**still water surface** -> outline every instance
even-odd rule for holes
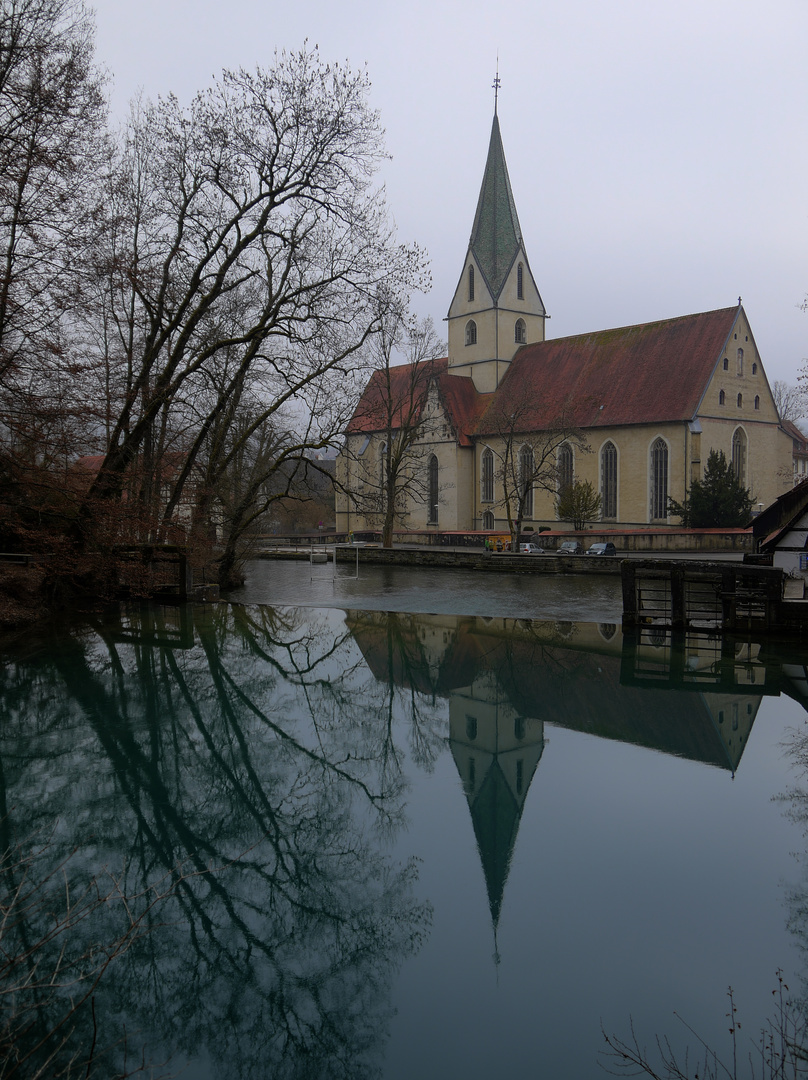
[[[805,852],[805,670],[801,657],[753,644],[690,639],[677,649],[662,635],[624,642],[614,579],[529,583],[421,573],[413,583],[430,602],[416,612],[401,572],[383,571],[389,610],[379,610],[373,581],[357,607],[296,607],[222,604],[192,609],[133,609],[26,639],[4,656],[0,694],[0,760],[6,836],[49,835],[42,865],[68,859],[66,874],[78,884],[107,866],[121,873],[129,895],[181,867],[186,877],[154,914],[152,931],[116,962],[96,993],[96,1018],[102,1033],[126,1030],[130,1056],[136,1040],[192,1078],[253,1077],[598,1077],[602,1027],[626,1035],[630,1016],[649,1044],[656,1031],[678,1036],[676,1009],[710,1041],[725,1046],[726,988],[731,984],[751,1034],[768,1014],[777,967],[800,989],[804,968],[806,878],[797,855]],[[262,564],[243,595],[280,604],[290,583],[302,593],[308,565]],[[114,914],[101,913],[80,927],[83,945],[114,934]],[[57,906],[63,885],[53,878],[51,901]],[[514,617],[520,590],[527,610]]]

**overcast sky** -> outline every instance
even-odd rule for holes
[[[224,67],[270,65],[275,50],[317,43],[323,58],[367,67],[392,158],[382,172],[401,241],[418,241],[432,256],[433,290],[414,305],[442,325],[464,261],[490,135],[497,52],[500,76],[499,115],[507,162],[530,264],[549,313],[548,336],[556,337],[734,305],[741,295],[770,379],[795,380],[808,350],[808,314],[798,310],[808,290],[808,0],[528,0],[494,3],[475,0],[411,0],[407,5],[365,0],[278,2],[203,0],[96,0],[98,60],[113,74],[113,114],[122,120],[139,88],[150,99],[173,91],[185,102]]]

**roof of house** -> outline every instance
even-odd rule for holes
[[[495,112],[485,169],[470,239],[470,247],[493,298],[498,299],[517,253],[522,243],[522,235],[506,165],[498,119]]]
[[[536,343],[520,349],[477,426],[476,434],[493,434],[502,429],[501,416],[513,417],[512,430],[544,431],[560,425],[584,428],[691,420],[696,416],[704,393],[723,352],[741,308],[729,308]]]
[[[393,428],[419,421],[430,379],[440,374],[446,368],[447,360],[438,361],[424,361],[417,365],[405,364],[374,371],[363,392],[356,409],[347,427],[348,434],[366,433],[386,430],[389,422]]]
[[[781,427],[793,440],[796,445],[794,447],[794,452],[799,453],[803,453],[808,452],[808,436],[803,432],[790,420],[781,420]]]
[[[808,480],[805,480],[786,491],[754,518],[752,528],[754,538],[760,542],[760,550],[764,552],[773,550],[781,538],[803,514],[808,508]]]
[[[390,394],[393,405],[390,418],[393,428],[419,421],[430,381],[435,380],[461,445],[469,446],[479,417],[487,404],[487,396],[479,394],[469,377],[448,374],[448,358],[421,361],[418,365],[401,365],[389,368]],[[385,431],[388,423],[387,392],[387,375],[383,369],[373,373],[362,395],[347,429],[348,435]]]

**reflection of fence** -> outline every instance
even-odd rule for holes
[[[782,677],[782,664],[777,657],[765,657],[758,643],[718,633],[672,630],[659,624],[640,626],[624,635],[621,659],[621,684],[641,686],[646,689],[671,689],[709,693],[724,692],[756,695],[779,694]]]
[[[721,627],[728,629],[767,629],[776,623],[782,596],[782,570],[778,568],[751,566],[739,563],[714,563],[655,561],[626,561],[621,566],[623,594],[623,627],[652,624],[679,629]]]

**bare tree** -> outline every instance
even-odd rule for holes
[[[79,0],[0,0],[0,471],[4,526],[11,531],[31,506],[46,519],[64,485],[65,467],[87,429],[88,397],[80,385],[88,361],[72,340],[72,322],[84,297],[88,251],[97,223],[98,188],[94,180],[103,157],[105,107],[103,78],[94,64],[92,15]]]
[[[582,431],[567,420],[563,413],[549,429],[536,432],[529,429],[530,404],[526,402],[514,411],[497,410],[489,420],[494,438],[489,443],[495,459],[495,475],[502,493],[500,504],[506,515],[511,536],[511,550],[517,551],[523,522],[534,517],[534,500],[538,490],[554,497],[559,487],[558,453],[563,444],[567,444],[581,452],[588,452],[589,448]]]
[[[386,298],[380,305],[380,329],[373,339],[371,349],[375,369],[348,427],[348,438],[342,452],[343,465],[355,479],[344,479],[343,485],[357,512],[367,520],[377,521],[381,528],[383,547],[391,548],[394,527],[407,521],[413,505],[428,505],[428,517],[436,516],[438,495],[424,467],[431,454],[430,441],[433,425],[427,413],[428,400],[436,372],[432,361],[444,353],[446,345],[438,337],[431,319],[418,320],[411,318],[401,304]],[[360,460],[371,435],[377,440],[378,458],[372,452],[364,462]],[[362,440],[359,451],[354,444],[361,435]],[[396,363],[402,357],[405,363]]]
[[[0,200],[3,210],[0,220],[0,384],[23,386],[49,353],[51,364],[62,342],[61,325],[65,311],[74,308],[80,296],[77,260],[81,260],[92,235],[92,215],[96,208],[91,173],[99,165],[105,115],[102,77],[94,65],[94,27],[90,13],[76,0],[2,0],[0,7]]]
[[[783,381],[778,380],[773,383],[772,390],[774,400],[780,419],[795,422],[806,414],[806,393],[804,385],[795,386]],[[806,376],[800,376],[799,381],[802,385]]]
[[[425,263],[419,250],[395,245],[382,198],[371,178],[383,154],[378,115],[368,107],[366,75],[321,63],[316,50],[278,55],[269,70],[228,72],[184,110],[174,98],[139,106],[109,176],[109,221],[95,260],[109,334],[96,336],[107,343],[99,370],[110,371],[115,393],[104,461],[83,508],[83,539],[87,539],[100,506],[119,504],[131,476],[137,470],[139,503],[166,518],[178,504],[197,463],[218,460],[211,450],[211,436],[221,417],[234,416],[246,391],[259,403],[253,414],[254,432],[282,407],[291,407],[329,372],[340,372],[348,381],[367,337],[379,328],[376,291],[420,286]],[[166,506],[159,457],[173,445],[185,454],[184,466],[171,483]]]

